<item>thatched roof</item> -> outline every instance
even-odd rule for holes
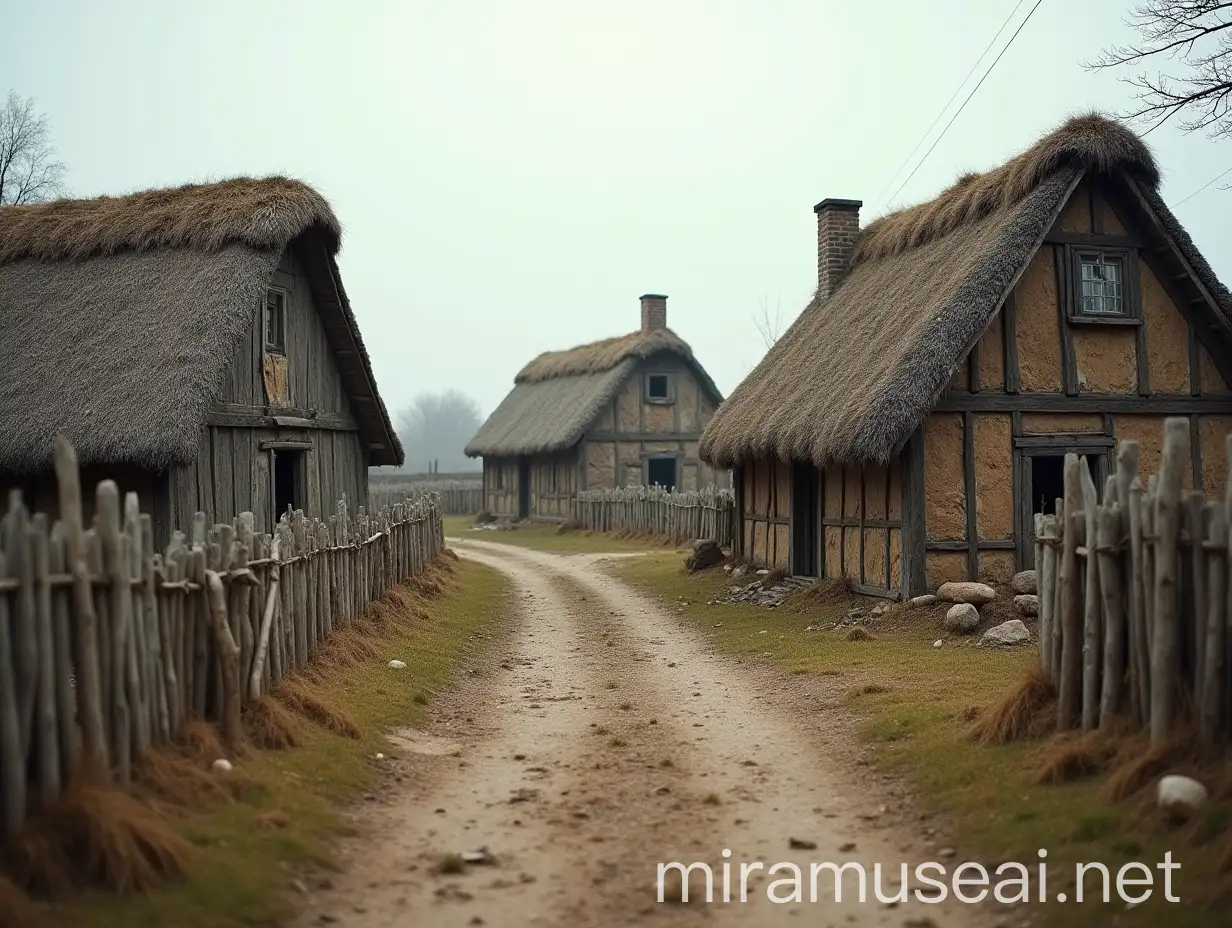
[[[934,405],[968,351],[991,322],[1078,181],[1087,173],[1133,181],[1187,258],[1232,313],[1226,292],[1157,194],[1160,173],[1147,146],[1125,126],[1094,114],[1071,119],[1016,158],[986,173],[965,176],[934,200],[878,219],[862,231],[850,271],[828,301],[815,298],[718,411],[703,434],[700,452],[704,460],[725,467],[757,455],[827,463],[885,462],[894,455]]]
[[[263,179],[244,178],[120,196],[0,208],[0,336],[4,374],[0,378],[0,470],[27,474],[49,465],[55,434],[64,433],[74,444],[83,463],[132,463],[152,470],[192,460],[209,411],[220,396],[228,369],[242,340],[255,325],[260,299],[286,247],[293,246],[307,269],[327,333],[341,357],[339,364],[365,443],[372,447],[373,463],[401,463],[402,452],[380,396],[335,261],[342,229],[325,199],[299,181],[276,177]]]
[[[696,360],[689,345],[669,328],[635,332],[582,345],[568,350],[544,352],[528,363],[516,376],[514,388],[481,427],[464,451],[469,456],[506,456],[548,453],[569,448],[581,438],[589,425],[618,392],[641,360],[657,355],[673,355],[685,361],[716,404],[721,398],[716,386]]]

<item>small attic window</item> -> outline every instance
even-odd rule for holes
[[[645,396],[648,401],[656,403],[670,403],[672,399],[672,390],[671,375],[664,373],[653,373],[646,375],[645,388]]]
[[[266,351],[285,354],[286,342],[286,316],[287,294],[285,290],[271,288],[266,291],[263,320],[264,328],[264,347]]]
[[[1127,249],[1096,249],[1082,248],[1073,250],[1072,269],[1071,320],[1077,322],[1133,323],[1139,320],[1135,267],[1132,252]]]

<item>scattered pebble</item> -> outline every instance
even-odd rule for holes
[[[212,767],[214,772],[223,774],[231,772],[233,768],[231,762],[224,758],[219,758],[213,762]]]
[[[407,668],[407,664],[403,661],[396,659],[389,661],[388,666],[391,669],[401,670]]]
[[[799,850],[815,850],[818,846],[816,842],[811,840],[792,837],[789,840],[789,848]]]

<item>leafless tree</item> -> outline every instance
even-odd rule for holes
[[[1148,126],[1147,133],[1177,115],[1183,131],[1206,131],[1211,137],[1232,137],[1232,110],[1228,109],[1232,91],[1232,3],[1215,0],[1145,0],[1135,5],[1126,22],[1138,32],[1140,43],[1107,49],[1099,60],[1086,66],[1092,69],[1130,67],[1143,69],[1135,76],[1123,79],[1135,90],[1136,107],[1121,115]]]
[[[754,316],[754,322],[766,346],[767,350],[775,344],[782,333],[783,328],[781,310],[781,300],[776,298],[774,310],[771,312],[768,299],[764,296],[761,301],[760,312]]]
[[[65,166],[55,159],[55,150],[50,139],[49,118],[36,110],[33,98],[20,98],[16,92],[10,91],[4,104],[0,109],[0,205],[13,205],[40,202],[56,197],[61,191]]]
[[[406,452],[406,469],[414,473],[423,473],[436,468],[442,473],[458,472],[475,469],[475,463],[464,455],[463,449],[477,431],[481,423],[479,407],[473,399],[460,391],[451,389],[438,393],[427,392],[417,395],[412,402],[399,416],[398,431]]]

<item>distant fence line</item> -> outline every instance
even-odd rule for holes
[[[1225,743],[1232,732],[1232,638],[1229,634],[1230,526],[1232,522],[1232,435],[1226,444],[1227,492],[1224,500],[1207,501],[1201,491],[1182,492],[1183,475],[1188,467],[1190,433],[1188,419],[1171,417],[1164,422],[1164,442],[1159,470],[1142,483],[1139,442],[1124,439],[1117,448],[1115,473],[1107,479],[1101,503],[1086,460],[1071,453],[1065,459],[1063,499],[1057,500],[1056,515],[1035,516],[1041,666],[1058,691],[1058,728],[1106,729],[1124,714],[1149,731],[1152,743],[1163,743],[1175,733],[1182,719],[1192,714],[1205,744]]]
[[[696,491],[671,491],[661,487],[637,487],[585,490],[577,492],[574,506],[575,518],[587,529],[604,532],[622,531],[666,537],[677,544],[703,538],[714,540],[721,546],[730,548],[734,537],[736,512],[733,491],[712,486]]]
[[[440,481],[428,479],[424,480],[370,484],[368,497],[374,506],[379,507],[392,504],[396,501],[430,492],[436,496],[439,510],[444,515],[476,515],[483,509],[483,488],[481,480],[458,480]]]
[[[282,518],[274,535],[254,533],[251,512],[210,528],[198,512],[188,535],[177,531],[163,553],[154,552],[151,516],[140,511],[137,496],[130,492],[122,502],[115,482],[100,482],[93,528],[83,526],[80,478],[73,448],[61,440],[55,457],[61,519],[51,526],[45,514],[29,514],[15,492],[0,525],[0,835],[12,836],[33,807],[54,803],[80,766],[92,757],[125,784],[145,748],[167,742],[193,717],[219,723],[229,749],[241,740],[241,710],[306,663],[331,632],[347,625],[398,582],[421,573],[444,549],[441,514],[434,497],[401,500],[372,513],[349,512],[344,499],[326,522],[297,513]]]

